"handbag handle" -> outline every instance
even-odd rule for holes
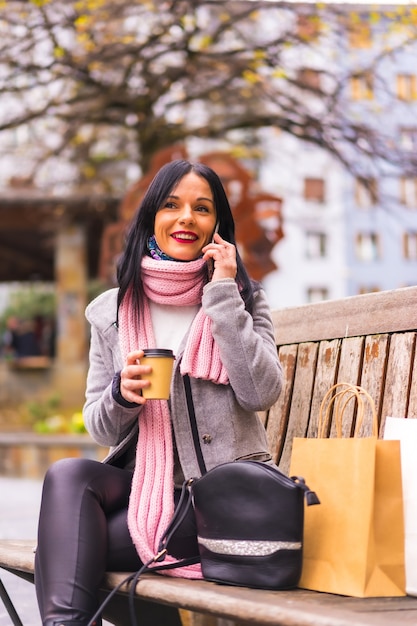
[[[326,438],[329,424],[331,411],[333,410],[337,438],[342,438],[342,433],[343,417],[348,404],[353,400],[357,400],[357,412],[355,428],[353,437],[357,436],[363,423],[365,411],[366,401],[372,412],[372,435],[378,437],[378,423],[376,410],[374,400],[366,390],[360,386],[342,382],[334,384],[326,393],[320,405],[318,424],[318,438]]]

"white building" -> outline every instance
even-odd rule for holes
[[[356,67],[364,72],[350,79],[344,89],[345,106],[357,120],[373,124],[416,156],[415,171],[402,178],[394,167],[375,160],[373,176],[366,180],[355,179],[330,154],[282,133],[263,132],[263,140],[266,157],[260,169],[260,183],[264,188],[283,197],[285,239],[277,245],[273,253],[279,269],[266,277],[264,284],[272,307],[294,306],[320,299],[331,299],[379,290],[391,289],[417,284],[417,64],[417,42],[401,47],[402,28],[389,29],[390,18],[381,7],[381,17],[364,19],[359,36],[325,41],[318,54],[311,53],[298,59],[300,66],[309,66],[313,72],[329,64],[341,74]],[[375,12],[375,6],[360,5],[360,11]],[[379,54],[383,58],[376,66],[373,61]],[[404,29],[416,29],[416,25],[405,24]]]

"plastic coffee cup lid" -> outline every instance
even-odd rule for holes
[[[144,356],[163,357],[168,357],[175,358],[172,350],[168,349],[148,348],[150,349],[144,349]]]

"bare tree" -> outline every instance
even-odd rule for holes
[[[227,139],[232,144],[241,143],[244,136],[252,147],[255,143],[257,129],[268,127],[279,129],[328,150],[354,174],[366,180],[377,163],[396,168],[405,175],[416,174],[416,153],[401,149],[386,126],[371,116],[360,118],[347,104],[347,90],[350,80],[377,74],[380,61],[416,40],[415,9],[400,7],[385,14],[366,7],[354,10],[338,5],[317,5],[255,0],[62,0],[13,0],[0,3],[0,133],[24,125],[36,132],[37,163],[47,163],[59,156],[77,164],[80,180],[91,178],[110,187],[116,165],[136,162],[146,172],[154,152],[192,137]],[[346,42],[370,26],[378,32],[378,44],[357,62],[347,61]]]

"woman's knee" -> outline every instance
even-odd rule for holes
[[[85,493],[89,492],[107,509],[122,507],[129,497],[132,473],[91,459],[67,458],[58,461],[51,465],[45,476],[43,496],[47,494],[59,499],[66,497],[68,501],[81,499]]]
[[[43,488],[44,494],[48,492],[67,494],[74,489],[81,490],[86,489],[100,469],[101,463],[89,459],[73,458],[66,458],[54,462],[48,469],[45,475]]]
[[[45,482],[51,482],[72,481],[78,478],[84,478],[89,474],[96,465],[102,465],[98,461],[94,461],[89,459],[77,458],[64,458],[53,463],[48,469],[45,475]]]

